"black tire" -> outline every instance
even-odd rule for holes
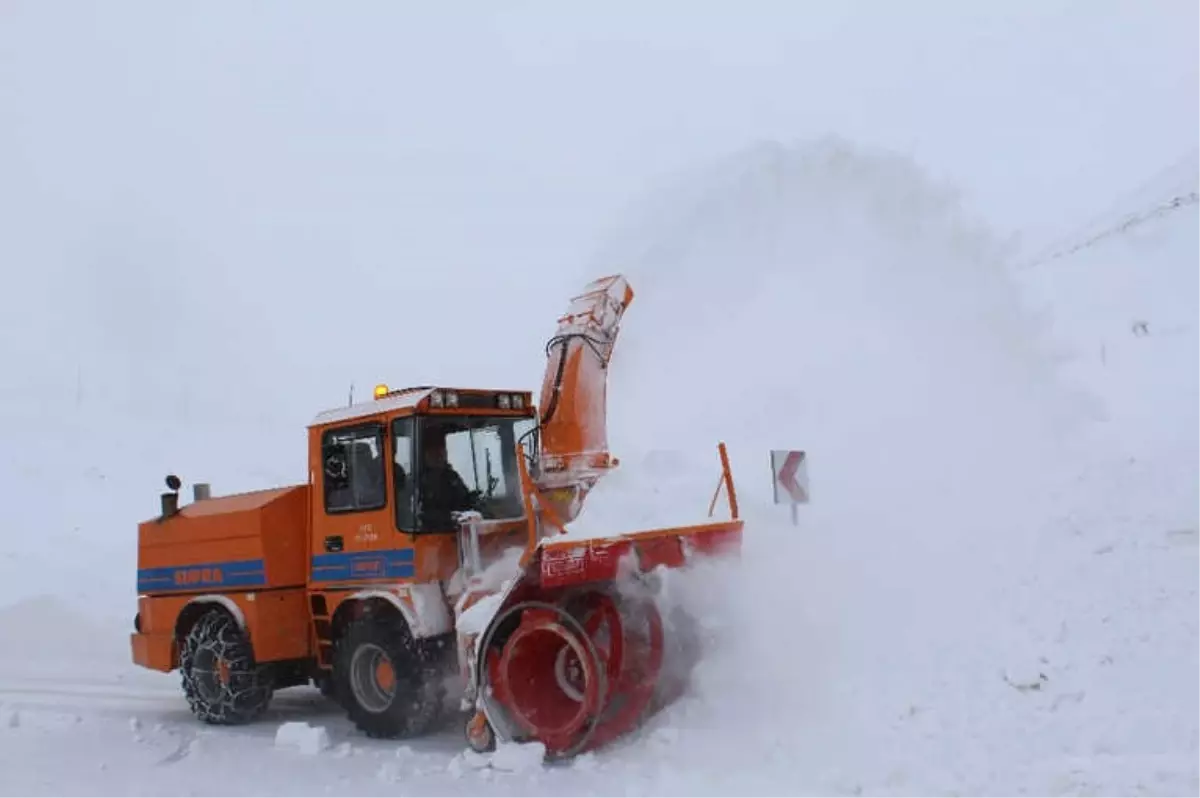
[[[355,726],[369,737],[390,739],[416,737],[427,733],[440,718],[445,690],[438,673],[426,651],[414,641],[403,619],[396,617],[368,617],[353,621],[338,641],[335,657],[334,678],[337,700],[344,707]],[[381,664],[390,665],[390,685],[381,681],[378,668]]]
[[[247,636],[228,613],[222,610],[211,610],[199,618],[183,640],[180,659],[183,690],[193,714],[203,722],[219,725],[240,725],[256,720],[267,709],[273,695],[273,685],[266,670],[255,663],[251,644]]]

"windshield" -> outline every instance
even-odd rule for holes
[[[417,524],[423,531],[449,531],[457,528],[450,513],[463,510],[477,510],[486,519],[518,518],[524,513],[515,443],[536,427],[534,418],[424,417],[419,420],[417,477],[419,482]],[[532,436],[521,441],[529,451],[537,444]]]

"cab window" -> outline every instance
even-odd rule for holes
[[[421,532],[454,531],[453,512],[469,510],[478,511],[487,520],[520,518],[524,512],[516,454],[516,442],[535,433],[536,422],[533,418],[456,417],[424,417],[419,420],[418,458],[417,462],[419,486],[417,524]]]
[[[416,479],[413,468],[414,422],[412,416],[394,419],[391,426],[393,461],[393,490],[395,498],[395,522],[398,530],[409,532],[415,531],[416,525]]]
[[[330,514],[377,510],[386,506],[384,446],[384,433],[381,425],[373,424],[327,431],[322,438],[322,463],[325,509]]]

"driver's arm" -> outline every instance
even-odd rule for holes
[[[473,508],[475,503],[473,500],[472,493],[467,487],[463,479],[453,467],[447,468],[447,486],[453,499],[454,507]]]

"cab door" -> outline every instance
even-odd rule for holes
[[[393,550],[394,538],[390,490],[389,443],[386,425],[381,420],[357,421],[321,430],[319,442],[319,471],[314,482],[313,500],[314,540],[311,582],[320,587],[379,580],[392,581],[412,576],[412,553]]]

